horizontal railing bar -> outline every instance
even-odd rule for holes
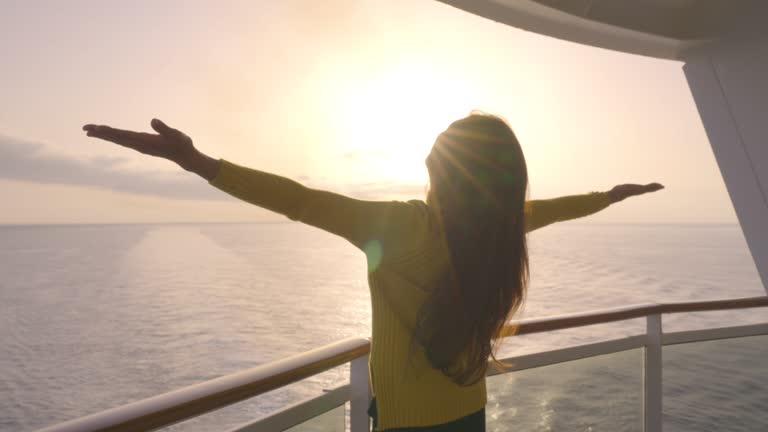
[[[695,312],[762,307],[768,307],[768,295],[759,297],[709,301],[635,305],[626,307],[556,316],[513,321],[507,325],[502,333],[503,337],[543,332],[612,322],[645,317],[649,315],[688,312]]]
[[[39,432],[63,432],[151,430],[170,425],[256,396],[343,364],[370,352],[369,339],[349,338],[327,346],[231,375],[222,377],[101,412],[41,429]],[[535,333],[644,317],[653,314],[739,309],[768,306],[768,296],[748,298],[682,303],[636,305],[623,308],[517,321],[510,324],[520,324],[516,331],[510,326],[505,327],[504,336]]]
[[[508,367],[498,368],[494,366],[489,366],[487,377],[501,374],[557,364],[621,352],[644,347],[647,339],[647,335],[642,334],[619,339],[615,339],[588,344],[503,358],[502,362],[513,363]],[[768,334],[768,324],[760,324],[744,326],[670,333],[665,335],[664,344],[668,345],[679,343],[702,341],[725,338]],[[307,420],[306,415],[299,415],[294,411],[297,406],[293,406],[285,409],[266,418],[253,421],[248,427],[240,427],[229,432],[255,432],[279,430],[283,430]],[[327,396],[323,394],[296,405],[302,405]]]
[[[662,337],[662,341],[663,345],[671,345],[715,340],[722,339],[753,336],[768,335],[768,323],[763,324],[758,324],[728,327],[723,328],[694,330],[665,333]]]
[[[489,363],[487,376],[492,376],[505,373],[540,367],[602,355],[611,354],[632,349],[637,349],[645,346],[647,339],[647,335],[643,334],[639,335],[575,346],[547,351],[509,357],[501,360],[503,362],[508,362],[513,364],[509,367],[497,367]]]
[[[332,344],[281,360],[149,398],[43,429],[41,432],[129,431],[147,431],[170,425],[256,396],[344,364],[369,352],[370,348],[369,340],[361,338],[348,338]]]
[[[268,432],[281,431],[297,425],[323,414],[344,404],[349,400],[350,390],[350,384],[346,384],[335,388],[321,395],[308,398],[302,401],[273,413],[232,429],[228,432]]]
[[[660,304],[660,313],[664,314],[669,313],[698,312],[739,309],[762,307],[768,307],[768,295],[748,298],[701,301],[695,302],[680,302]]]

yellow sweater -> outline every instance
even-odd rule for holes
[[[311,189],[287,178],[221,160],[219,171],[210,184],[240,199],[343,237],[366,253],[368,264],[368,277],[372,306],[372,331],[369,367],[371,389],[377,400],[379,429],[426,426],[449,422],[482,409],[486,403],[486,379],[464,388],[457,385],[439,371],[430,367],[422,350],[415,352],[410,365],[406,363],[410,338],[417,312],[427,297],[428,290],[447,267],[448,249],[433,215],[424,201],[365,201],[322,190]],[[600,211],[610,204],[607,193],[592,193],[547,200],[536,200],[525,203],[528,213],[527,232],[558,221],[577,218]]]

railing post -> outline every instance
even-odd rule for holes
[[[645,432],[662,432],[662,346],[661,342],[662,336],[662,327],[661,314],[647,315],[647,341],[645,349],[644,382],[644,428]]]
[[[371,397],[370,395],[368,365],[369,355],[367,354],[351,361],[350,372],[350,432],[370,432],[370,420],[367,412]]]

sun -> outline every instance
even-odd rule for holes
[[[346,151],[369,156],[372,174],[396,180],[424,182],[428,178],[424,162],[438,134],[445,130],[452,121],[465,116],[476,107],[477,98],[475,93],[466,81],[452,77],[444,70],[426,65],[412,63],[395,65],[371,75],[347,81],[335,96],[338,144]]]

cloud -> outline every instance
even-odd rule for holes
[[[57,184],[106,188],[120,192],[157,196],[172,199],[193,199],[220,200],[233,199],[226,194],[211,186],[195,175],[181,170],[173,173],[144,173],[121,170],[119,166],[128,160],[118,157],[95,157],[85,161],[42,152],[44,144],[26,141],[16,138],[0,135],[0,178],[40,183]],[[300,175],[295,179],[311,188],[337,191],[361,199],[404,199],[421,198],[424,194],[424,185],[393,182],[373,182],[348,184],[332,187],[314,182],[308,175]]]
[[[182,171],[168,174],[128,172],[117,167],[127,160],[116,157],[96,157],[86,161],[42,153],[43,145],[39,143],[29,142],[14,138],[0,135],[0,178],[41,183],[62,184],[108,188],[116,191],[161,196],[174,199],[222,199],[226,197],[193,174]]]

